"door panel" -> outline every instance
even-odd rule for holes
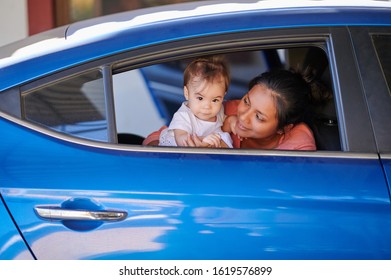
[[[308,259],[379,259],[391,257],[391,217],[389,197],[381,166],[376,156],[337,158],[315,153],[270,153],[263,155],[251,155],[247,153],[223,155],[212,149],[210,154],[196,153],[168,153],[163,150],[134,147],[134,151],[116,150],[109,146],[94,147],[68,142],[38,133],[1,119],[0,130],[9,132],[3,137],[1,156],[4,160],[1,176],[1,194],[27,242],[38,259]],[[127,213],[127,218],[117,221],[70,221],[38,217],[36,206],[96,211],[118,211]]]
[[[385,176],[387,181],[390,195],[391,198],[391,155],[389,154],[383,154],[385,155],[381,155],[383,167],[384,167]]]
[[[3,241],[0,248],[0,260],[17,259],[30,260],[34,259],[24,241],[20,235],[12,220],[9,215],[9,214],[2,201],[0,195],[0,219],[1,223],[0,230],[0,240]]]

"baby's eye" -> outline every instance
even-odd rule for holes
[[[218,99],[213,99],[212,102],[217,103],[221,100]]]
[[[197,97],[198,100],[201,101],[203,100],[203,97]]]

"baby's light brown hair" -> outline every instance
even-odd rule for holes
[[[230,82],[230,77],[227,65],[223,57],[221,56],[210,56],[206,57],[201,57],[196,59],[189,63],[184,72],[184,86],[188,86],[193,77],[199,77],[201,81],[204,80],[208,82],[212,82],[216,79],[222,78],[224,85],[226,93]]]

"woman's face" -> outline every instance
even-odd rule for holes
[[[273,96],[273,91],[261,84],[258,84],[253,87],[241,100],[238,107],[236,129],[237,134],[242,138],[247,138],[262,139],[266,141],[275,137],[277,133],[278,122],[277,115],[277,110],[274,97]]]

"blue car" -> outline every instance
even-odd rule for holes
[[[343,0],[336,1],[203,1],[137,10],[79,22],[30,37],[0,49],[0,259],[163,259],[167,260],[228,259],[245,260],[268,259],[391,259],[391,221],[390,188],[391,162],[391,2],[362,0],[356,4]],[[189,60],[206,55],[223,55],[228,62],[232,79],[226,100],[241,98],[246,92],[249,79],[263,72],[275,68],[311,67],[330,91],[328,101],[312,110],[317,151],[288,151],[245,149],[227,149],[142,146],[144,137],[168,123],[183,101],[183,69]]]

